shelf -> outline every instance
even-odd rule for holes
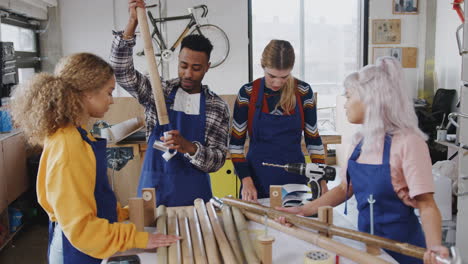
[[[10,243],[10,242],[21,230],[24,226],[24,224],[23,224],[18,227],[18,228],[15,232],[11,233],[2,245],[0,245],[0,251],[2,251],[4,247]]]
[[[448,147],[451,148],[459,149],[460,147],[453,142],[443,141],[434,140],[436,141],[433,141],[437,143]],[[463,149],[467,149],[468,151],[468,146],[464,146]]]

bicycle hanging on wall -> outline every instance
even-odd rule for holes
[[[199,34],[204,36],[210,40],[213,46],[213,50],[210,57],[210,61],[211,63],[210,68],[217,67],[225,61],[229,53],[230,47],[228,38],[225,32],[218,26],[211,24],[200,24],[193,12],[197,9],[202,9],[201,17],[203,18],[207,16],[208,12],[208,7],[205,5],[199,5],[188,9],[188,15],[154,18],[153,14],[149,10],[147,11],[149,20],[153,27],[153,30],[151,34],[155,48],[156,56],[161,57],[162,60],[167,62],[171,60],[175,50],[180,44],[184,37],[189,34]],[[171,46],[168,46],[168,42],[164,39],[158,26],[158,24],[164,23],[170,21],[185,20],[189,20],[187,24],[182,32]],[[147,6],[147,9],[157,6],[156,3],[155,5]],[[136,55],[144,55],[144,52],[140,52]]]

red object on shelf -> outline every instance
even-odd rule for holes
[[[465,20],[463,10],[462,11],[461,4],[465,1],[463,0],[454,0],[453,4],[453,8],[457,13],[463,23],[464,23]]]

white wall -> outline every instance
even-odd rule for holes
[[[459,90],[461,75],[461,56],[459,55],[455,35],[456,28],[462,23],[449,1],[437,1],[436,37],[435,64],[435,70],[438,82],[438,88],[453,89]],[[463,29],[460,33],[462,38]]]
[[[209,70],[203,82],[218,94],[236,94],[240,86],[248,81],[248,45],[247,24],[248,12],[247,1],[237,1],[223,0],[211,1],[180,0],[176,1],[167,1],[167,15],[187,15],[187,8],[199,4],[205,4],[209,7],[208,22],[219,26],[227,33],[231,46],[229,58],[220,66]],[[113,0],[101,0],[97,1],[91,0],[61,0],[59,4],[61,15],[62,39],[62,46],[64,55],[84,51],[91,52],[108,59],[113,36],[111,32],[114,29],[123,29],[128,19],[127,6],[127,1]],[[172,37],[182,31],[182,23],[176,22],[168,22],[169,38],[171,42],[175,39]],[[144,57],[138,57],[134,56],[137,69],[145,72],[146,64]],[[171,62],[170,77],[177,77],[177,59]],[[140,49],[141,39],[137,38],[136,52]]]
[[[369,23],[369,63],[374,63],[372,60],[374,46],[383,47],[418,47],[418,55],[417,68],[405,68],[404,71],[405,78],[409,93],[412,97],[416,98],[418,94],[418,89],[422,89],[422,85],[424,80],[424,53],[425,29],[424,25],[425,17],[425,0],[419,0],[419,13],[415,15],[406,15],[392,14],[392,5],[393,1],[389,0],[370,0]],[[372,19],[401,19],[401,44],[372,44]]]

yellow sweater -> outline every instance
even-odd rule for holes
[[[105,219],[97,217],[97,208],[94,193],[96,178],[96,160],[91,146],[83,140],[76,127],[70,126],[60,129],[45,140],[44,147],[40,162],[37,181],[37,189],[38,201],[48,214],[51,221],[58,221],[65,235],[73,246],[86,254],[99,259],[107,258],[118,251],[124,251],[131,248],[145,248],[148,242],[148,232],[137,232],[134,224],[115,223],[111,224]],[[128,216],[128,210],[123,208],[118,204],[117,209],[119,221],[125,220]],[[91,140],[95,140],[89,133],[88,135]]]

